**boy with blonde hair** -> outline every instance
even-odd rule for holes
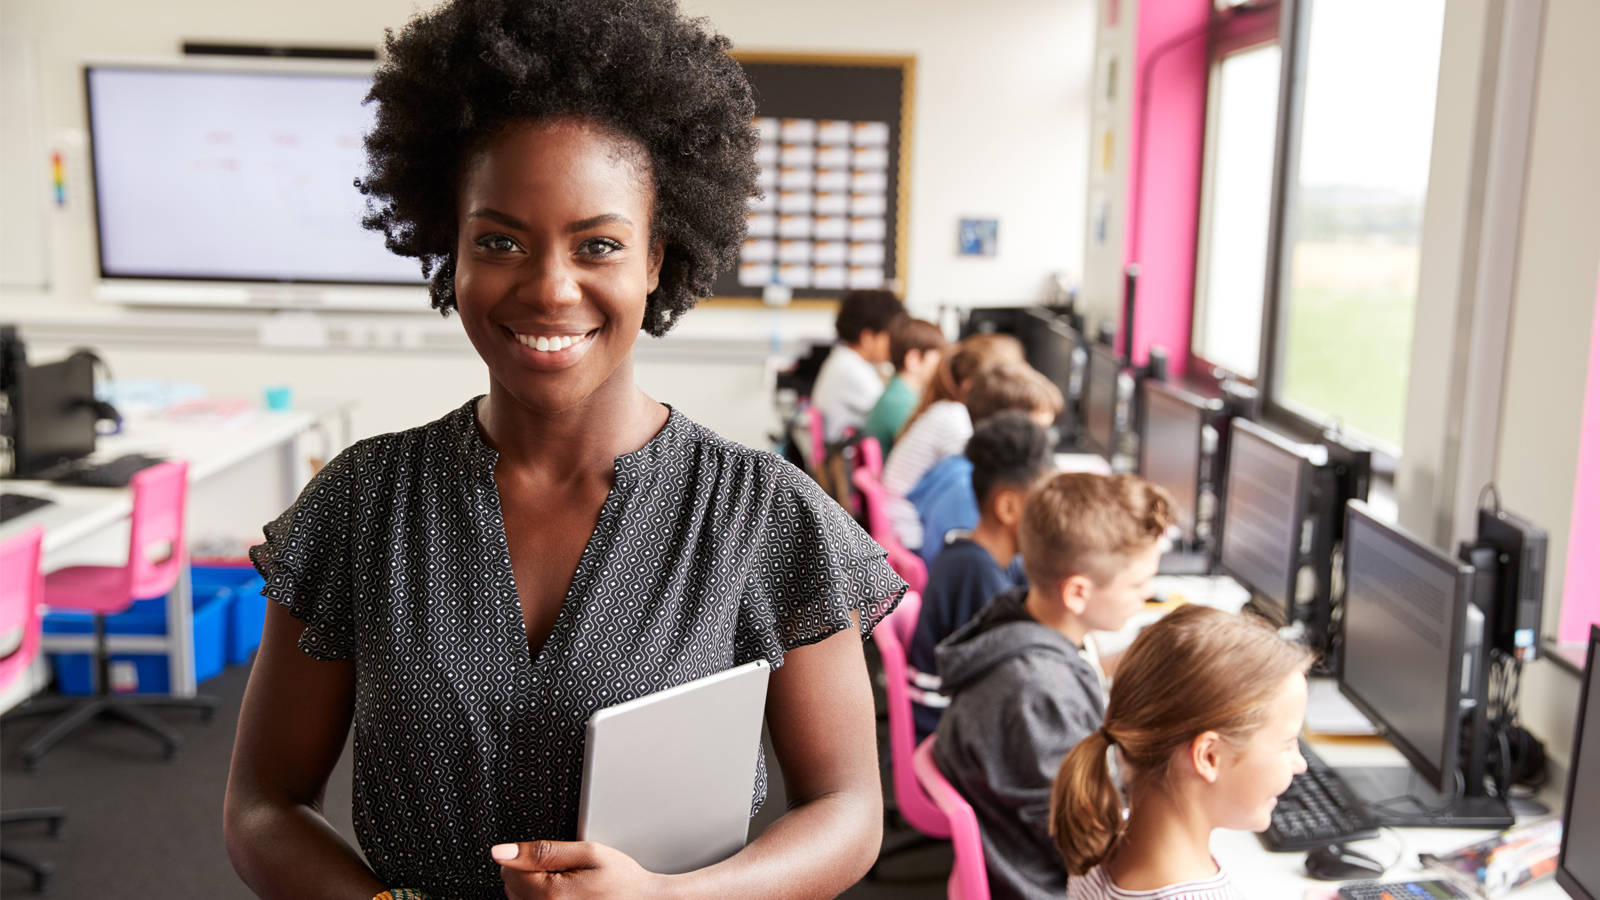
[[[1176,513],[1168,493],[1134,476],[1062,473],[1038,484],[1027,499],[1018,536],[1029,587],[1005,591],[935,650],[943,690],[952,699],[937,728],[934,755],[939,768],[974,809],[979,820],[993,898],[1062,898],[1068,873],[1049,833],[1050,787],[1063,758],[1072,747],[1102,725],[1105,708],[1104,680],[1088,632],[1120,629],[1149,598],[1161,551],[1161,540]]]

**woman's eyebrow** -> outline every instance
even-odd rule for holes
[[[618,213],[605,213],[569,223],[564,230],[569,234],[584,231],[608,224],[616,224],[633,225],[632,219]],[[468,218],[486,218],[510,228],[525,231],[532,230],[526,223],[515,217],[491,208],[475,208],[468,213]]]

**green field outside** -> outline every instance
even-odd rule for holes
[[[1417,248],[1406,246],[1341,243],[1303,243],[1296,245],[1283,368],[1282,395],[1289,403],[1309,407],[1359,432],[1397,448],[1402,445],[1417,276]]]

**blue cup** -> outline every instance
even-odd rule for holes
[[[280,385],[266,387],[264,392],[265,404],[267,409],[275,411],[285,411],[292,408],[292,388]]]

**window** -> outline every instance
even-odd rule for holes
[[[1445,0],[1324,0],[1303,5],[1309,13],[1297,159],[1285,187],[1287,205],[1279,276],[1277,337],[1269,395],[1272,405],[1320,424],[1338,422],[1397,456],[1401,445],[1417,284],[1422,211],[1427,184]]]
[[[1281,53],[1276,43],[1231,53],[1213,65],[1196,280],[1196,299],[1191,346],[1194,355],[1243,378],[1255,379],[1258,372],[1267,257]]]

